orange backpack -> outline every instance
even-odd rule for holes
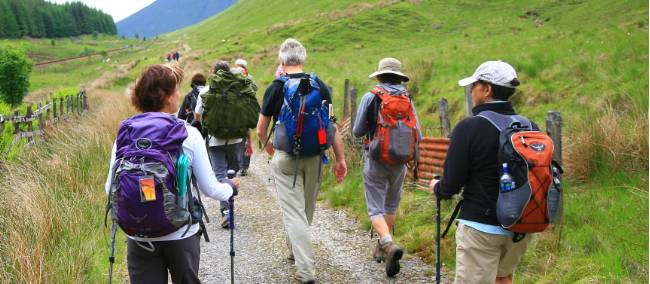
[[[531,233],[544,231],[550,223],[554,221],[560,199],[559,187],[554,178],[554,172],[562,170],[552,160],[554,148],[553,141],[547,134],[532,128],[532,123],[524,117],[517,115],[504,115],[489,111],[485,111],[477,115],[488,120],[500,131],[498,160],[499,164],[507,162],[514,184],[511,190],[500,191],[497,201],[496,212],[498,220],[504,228],[516,233]]]
[[[369,152],[372,158],[379,162],[392,165],[397,164],[405,164],[417,158],[418,144],[418,137],[417,120],[413,106],[410,97],[406,91],[398,95],[392,95],[382,87],[377,86],[371,91],[380,101],[379,110],[377,116],[377,129],[374,136],[369,143]]]

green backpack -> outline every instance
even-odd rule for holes
[[[204,110],[203,115],[203,126],[211,136],[222,139],[234,139],[246,137],[249,129],[256,128],[260,107],[256,97],[257,86],[251,79],[240,74],[234,74],[229,71],[220,70],[214,75],[210,76],[209,81],[209,91],[201,96]]]

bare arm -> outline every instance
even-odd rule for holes
[[[347,168],[344,151],[345,150],[340,132],[337,125],[336,135],[335,133],[335,138],[332,145],[335,156],[336,161],[335,168],[335,175],[338,182],[342,182],[347,174]]]
[[[274,150],[272,144],[272,143],[266,141],[271,138],[267,136],[268,128],[272,117],[266,116],[265,116],[261,114],[259,116],[258,123],[256,127],[259,140],[262,145],[266,145],[265,149],[266,151],[269,155],[273,155],[274,154]]]

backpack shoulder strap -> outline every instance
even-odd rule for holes
[[[497,113],[493,111],[481,111],[477,116],[484,118],[487,120],[501,132],[509,128],[532,129],[532,125],[530,121],[526,118],[520,115],[506,115]]]
[[[390,95],[390,93],[382,87],[378,85],[374,87],[370,92],[376,96],[381,100],[382,99],[386,96]]]

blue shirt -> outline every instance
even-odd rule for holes
[[[514,233],[505,229],[500,226],[498,226],[490,225],[472,221],[460,219],[458,219],[459,223],[473,228],[479,231],[490,234],[503,236],[510,237],[514,236]]]

